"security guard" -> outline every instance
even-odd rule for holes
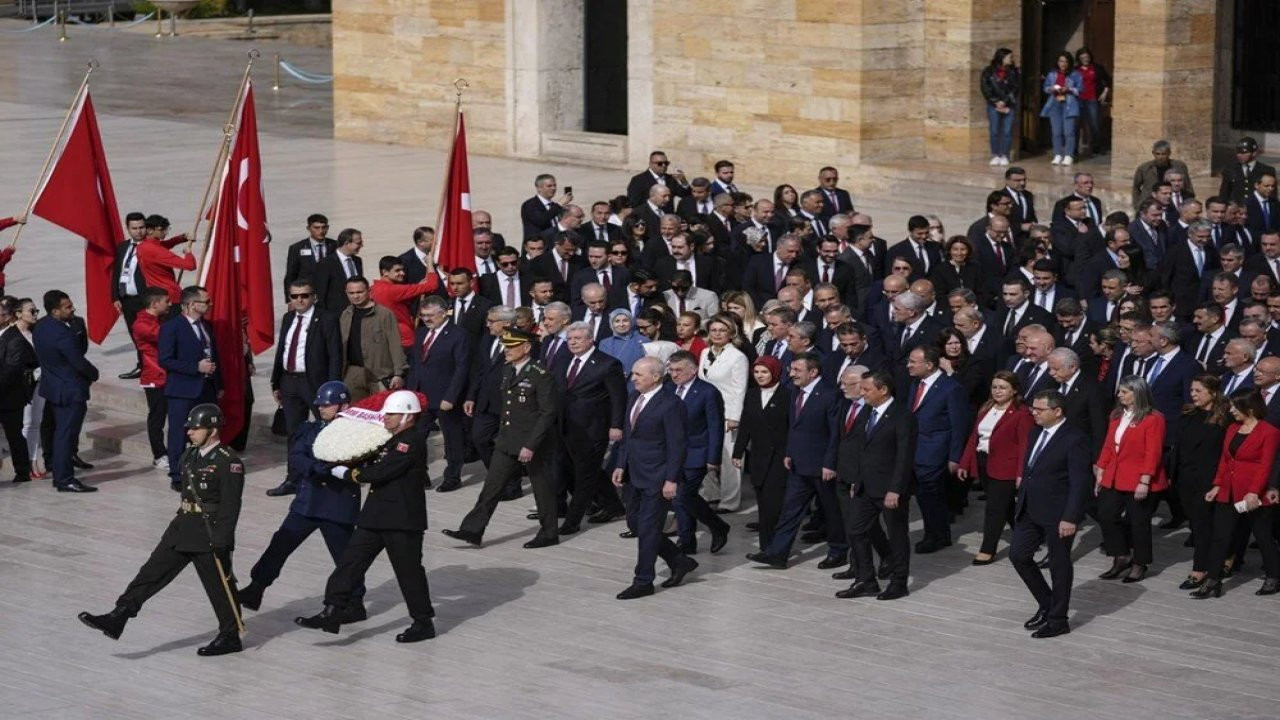
[[[172,581],[190,562],[194,565],[219,622],[219,632],[212,642],[197,651],[200,656],[211,656],[240,652],[242,645],[237,631],[240,621],[231,564],[231,557],[244,484],[244,467],[238,455],[219,440],[224,417],[217,404],[206,403],[192,407],[185,424],[190,444],[180,457],[181,505],[150,557],[118,600],[115,609],[104,615],[79,614],[79,620],[113,639],[118,639],[128,619],[135,617],[145,602]]]
[[[395,637],[398,643],[412,643],[435,637],[434,616],[426,574],[422,564],[422,542],[427,523],[425,496],[427,453],[425,435],[417,423],[422,408],[417,393],[401,389],[388,395],[381,410],[384,426],[393,435],[380,449],[372,462],[358,469],[340,465],[331,468],[330,475],[341,481],[370,484],[370,489],[356,522],[356,528],[326,584],[324,609],[315,616],[295,618],[295,622],[304,627],[337,633],[340,625],[364,619],[357,611],[363,609],[356,594],[371,563],[385,548],[413,622],[409,628]]]
[[[536,337],[530,332],[515,328],[506,331],[501,339],[507,364],[504,369],[501,390],[503,403],[500,412],[500,424],[491,461],[483,487],[474,507],[463,520],[458,530],[443,530],[446,535],[476,546],[481,544],[483,534],[508,482],[519,477],[522,463],[526,468],[532,484],[541,527],[537,535],[523,546],[530,549],[558,544],[557,488],[550,468],[560,408],[552,377],[539,365],[530,361],[531,343]]]
[[[331,475],[332,465],[314,458],[313,447],[319,432],[349,406],[351,399],[349,389],[341,381],[329,381],[318,387],[313,403],[321,420],[304,422],[295,430],[291,443],[288,462],[290,474],[298,480],[295,497],[279,529],[274,533],[266,550],[250,572],[251,582],[239,592],[241,605],[256,611],[260,607],[264,591],[279,575],[287,559],[315,530],[319,530],[335,563],[339,560],[353,533],[360,506],[360,492],[357,483],[336,479]],[[363,604],[364,588],[362,584],[352,592],[352,614],[362,620],[368,617]]]

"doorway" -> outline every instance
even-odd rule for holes
[[[1073,53],[1082,46],[1090,48],[1094,63],[1110,71],[1114,67],[1115,23],[1115,0],[1023,0],[1021,64],[1022,68],[1022,101],[1019,123],[1021,134],[1018,146],[1023,157],[1043,154],[1052,146],[1048,120],[1039,117],[1045,98],[1042,88],[1045,76],[1055,65],[1056,54],[1065,51]],[[1109,145],[1111,121],[1109,104],[1101,107],[1102,147]],[[1086,123],[1081,122],[1080,142],[1096,148],[1097,143],[1089,135]]]
[[[587,0],[584,4],[584,57],[585,89],[584,106],[585,110],[584,130],[588,132],[623,135],[628,134],[627,41],[627,0]]]

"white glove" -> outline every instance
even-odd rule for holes
[[[336,465],[331,468],[330,473],[332,476],[338,479],[344,479],[349,469],[347,466],[341,465]]]

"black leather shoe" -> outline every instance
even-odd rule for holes
[[[71,462],[75,469],[88,470],[93,469],[94,465],[85,461],[77,454],[73,454]]]
[[[815,513],[800,529],[801,532],[826,532],[823,524],[821,515]]]
[[[620,518],[624,517],[625,513],[615,509],[606,509],[588,517],[588,523],[593,524],[601,524],[608,523]]]
[[[1065,623],[1061,625],[1046,625],[1040,628],[1031,634],[1031,638],[1042,639],[1052,638],[1070,633],[1070,627]]]
[[[877,581],[872,580],[853,583],[849,588],[836,592],[835,597],[842,599],[846,599],[875,596],[881,594],[881,589]]]
[[[498,499],[501,501],[509,501],[518,499],[523,496],[523,491],[519,484],[505,488]]]
[[[29,475],[17,475],[13,478],[12,482],[16,484],[21,483],[31,482],[31,479]]]
[[[252,581],[249,584],[239,590],[238,595],[239,602],[241,606],[255,611],[259,610],[263,597],[265,587]]]
[[[629,529],[619,533],[619,537],[625,539],[633,539],[637,537],[637,533]]]
[[[130,617],[129,611],[122,607],[118,606],[109,613],[101,615],[92,615],[86,612],[82,612],[77,616],[81,622],[90,627],[100,631],[109,638],[117,641]]]
[[[291,495],[297,493],[297,485],[294,481],[286,479],[277,486],[266,491],[265,494],[271,497],[277,497]]]
[[[433,484],[430,478],[426,478],[424,482],[424,489],[429,490],[433,488]]]
[[[169,484],[171,491],[177,492],[181,492],[182,488],[180,482],[176,481],[171,481]]]
[[[877,600],[895,600],[909,595],[909,591],[905,583],[893,582],[886,589],[877,596]]]
[[[364,621],[368,619],[368,612],[362,601],[355,601],[355,603],[347,608],[343,615],[342,620],[343,623],[352,623]]]
[[[1048,555],[1047,555],[1036,563],[1037,567],[1041,569],[1050,569],[1050,561]]]
[[[916,554],[930,554],[941,550],[950,545],[950,542],[932,535],[928,535],[917,543],[914,548]]]
[[[832,574],[832,579],[839,580],[857,580],[857,573],[855,568],[851,565],[844,570]]]
[[[547,538],[540,536],[536,536],[533,539],[523,544],[523,547],[527,549],[535,549],[545,547],[559,545],[559,538]]]
[[[1214,580],[1208,579],[1197,589],[1189,594],[1190,597],[1196,599],[1220,598],[1223,592],[1223,587],[1220,580]]]
[[[576,524],[570,524],[566,522],[561,524],[558,530],[559,535],[570,535],[575,534],[581,531],[580,525]]]
[[[1148,565],[1133,563],[1128,574],[1123,578],[1122,582],[1127,584],[1140,582],[1145,579],[1148,569]]]
[[[803,532],[800,537],[800,542],[808,544],[815,544],[825,542],[827,538],[825,530],[821,530],[817,531],[811,531]]]
[[[1157,529],[1168,530],[1175,530],[1181,527],[1186,521],[1185,517],[1174,516],[1163,522],[1157,525]]]
[[[229,632],[221,632],[207,645],[198,649],[197,654],[203,657],[217,656],[234,653],[242,651],[243,647],[240,638],[236,632],[233,631]]]
[[[1024,629],[1029,630],[1035,630],[1047,624],[1048,620],[1047,611],[1043,609],[1039,609],[1033,616],[1024,623]]]
[[[1112,567],[1098,576],[1101,579],[1116,579],[1123,573],[1130,568],[1132,563],[1129,557],[1115,557],[1113,561]]]
[[[786,559],[777,557],[761,552],[757,553],[750,553],[746,555],[746,559],[756,563],[766,565],[776,569],[785,569],[787,565]]]
[[[630,586],[621,592],[617,594],[616,598],[620,600],[625,600],[636,599],[653,595],[655,591],[652,583],[647,583],[641,584],[637,583]]]
[[[395,637],[396,643],[412,643],[434,638],[436,637],[436,632],[433,621],[429,618],[424,620],[415,620],[409,628]]]
[[[971,561],[971,565],[976,566],[983,566],[993,564],[997,559],[995,555],[992,555],[986,559],[981,559],[976,557]]]
[[[730,527],[727,524],[720,533],[713,532],[710,547],[710,553],[715,554],[722,550],[726,544],[729,536]]]
[[[877,569],[877,579],[886,580],[892,575],[893,569],[892,564],[887,560],[882,560]]]
[[[1183,541],[1183,547],[1188,548],[1194,548],[1195,544],[1195,539],[1194,535],[1190,535]]]
[[[541,517],[538,511],[536,509],[527,513],[526,519],[531,520],[540,520]]]
[[[848,562],[847,557],[837,556],[828,556],[818,563],[817,568],[821,570],[826,570],[845,566]]]
[[[1263,596],[1275,594],[1280,591],[1280,579],[1274,578],[1265,578],[1264,582],[1261,588],[1255,592],[1256,595]]]
[[[688,574],[698,567],[697,561],[686,557],[684,562],[680,563],[679,567],[672,567],[670,578],[660,584],[664,588],[673,588],[680,585]]]
[[[462,541],[473,546],[478,547],[482,546],[482,537],[477,534],[463,530],[443,529],[442,533],[451,538]]]
[[[97,492],[99,488],[85,485],[75,478],[65,483],[55,486],[55,489],[59,492],[88,493]]]
[[[295,617],[295,623],[302,627],[312,629],[320,629],[327,633],[337,634],[341,623],[340,613],[336,607],[327,604],[320,613],[309,617]]]
[[[462,483],[460,479],[447,479],[434,489],[438,492],[444,493],[451,492],[460,488]],[[407,634],[411,631],[407,631],[402,634]],[[415,626],[419,623],[415,622]]]
[[[698,549],[696,541],[687,544],[677,541],[675,544],[684,555],[691,556],[698,553]]]
[[[131,380],[141,378],[141,366],[135,366],[135,368],[127,372],[118,375],[118,378],[124,380]]]
[[[1189,575],[1177,588],[1181,590],[1194,590],[1200,588],[1206,581],[1207,575],[1197,580]]]
[[[753,521],[746,523],[745,528],[749,531],[755,532],[759,532],[760,526],[759,521]]]

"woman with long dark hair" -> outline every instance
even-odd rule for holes
[[[1107,149],[1102,137],[1101,106],[1106,104],[1111,88],[1111,77],[1104,67],[1094,62],[1092,52],[1086,47],[1081,47],[1075,54],[1077,69],[1081,79],[1079,100],[1084,123],[1087,127],[1090,147],[1094,155],[1106,155]]]
[[[999,48],[995,52],[989,65],[983,70],[980,81],[981,92],[986,102],[989,125],[989,140],[991,155],[990,165],[1008,165],[1012,142],[1012,133],[1020,92],[1020,74],[1013,57],[1013,51],[1008,48]]]
[[[1194,555],[1190,573],[1180,586],[1184,591],[1199,588],[1205,581],[1209,567],[1209,556],[1213,538],[1213,503],[1204,499],[1211,488],[1218,466],[1227,427],[1232,418],[1228,399],[1221,393],[1221,380],[1213,374],[1202,374],[1193,379],[1190,388],[1190,402],[1183,409],[1178,435],[1171,447],[1169,462],[1172,486],[1178,494],[1184,511],[1189,518]]]
[[[1054,156],[1051,164],[1068,166],[1072,164],[1076,140],[1076,125],[1079,114],[1080,75],[1075,68],[1075,61],[1071,54],[1062,51],[1056,56],[1055,67],[1046,74],[1042,88],[1047,97],[1039,115],[1050,120]]]

